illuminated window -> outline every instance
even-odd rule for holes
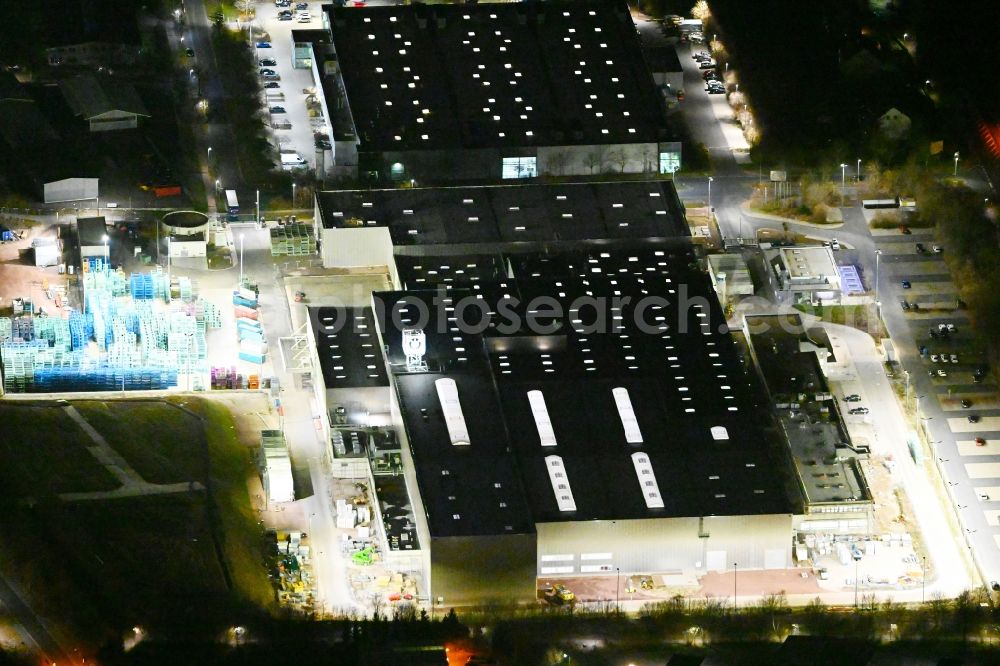
[[[505,157],[502,161],[502,178],[506,179],[529,178],[537,176],[537,157]]]

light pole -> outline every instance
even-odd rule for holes
[[[854,605],[856,609],[858,606],[858,575],[859,559],[855,558],[855,570],[854,593]]]
[[[954,167],[953,176],[957,177],[957,171],[960,154],[957,150],[954,154]]]
[[[925,601],[925,593],[926,571],[926,556],[922,556],[922,577],[921,600],[922,605]]]
[[[620,568],[616,566],[616,609],[620,614]]]
[[[875,252],[875,283],[874,287],[875,293],[875,298],[876,304],[879,300],[879,271],[880,257],[882,253],[882,249],[876,249]]]
[[[243,265],[244,243],[244,234],[241,233],[239,238],[240,240],[240,252],[239,261],[240,267],[239,276],[240,274],[239,285],[241,289],[244,286],[243,277]]]
[[[110,268],[110,261],[109,244],[108,246],[109,238],[105,233],[102,238],[105,250],[105,261],[106,259],[105,269]]]
[[[842,171],[842,202],[845,198],[846,194],[846,167],[847,167],[846,163],[841,163],[840,167]]]
[[[708,178],[708,205],[710,216],[710,218],[712,213],[711,192],[711,188],[714,178],[710,176]]]
[[[733,563],[734,571],[734,590],[733,597],[734,609],[734,613],[737,609],[737,585],[738,563],[736,562]]]
[[[255,220],[259,225],[261,220],[260,213],[260,194],[258,188],[255,195]]]
[[[213,148],[210,145],[207,149],[207,161],[209,162],[209,166],[211,166],[211,156]]]
[[[857,182],[860,182],[860,178],[861,164],[862,160],[860,158],[858,159],[857,160],[857,174],[856,176]]]

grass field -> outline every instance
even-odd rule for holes
[[[54,465],[63,479],[73,464],[88,469],[72,476],[80,481],[73,490],[94,490],[94,466],[77,453],[71,462],[46,449],[47,459],[27,467],[33,477],[0,487],[0,499],[9,505],[0,526],[0,569],[32,593],[31,605],[85,642],[95,646],[135,625],[177,636],[212,636],[217,631],[270,610],[274,596],[262,564],[260,532],[249,501],[245,478],[253,472],[244,446],[237,440],[229,410],[205,399],[183,398],[172,403],[135,401],[75,401],[78,411],[150,482],[199,480],[209,491],[99,501],[65,502],[46,495],[30,506],[17,499],[34,484],[47,485],[46,464]],[[18,433],[18,442],[44,424],[46,440],[65,442],[64,450],[84,452],[85,432],[73,432],[60,420],[61,409],[0,405],[6,429]],[[0,449],[0,478],[19,465],[24,453],[10,447],[6,436]]]
[[[202,422],[194,415],[159,401],[113,401],[81,401],[76,403],[77,410],[132,466],[146,480],[153,483],[174,483],[201,479],[204,474],[205,437]]]
[[[112,490],[119,486],[118,481],[98,463],[85,448],[92,443],[85,433],[54,402],[43,406],[20,403],[0,402],[0,498],[0,502],[21,500],[27,497],[41,498],[65,492]]]

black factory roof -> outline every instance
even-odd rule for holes
[[[491,261],[484,257],[420,257],[421,267],[400,266],[400,279],[406,283],[433,273],[447,289],[382,293],[373,296],[380,305],[379,332],[387,352],[428,516],[435,536],[517,530],[518,521],[546,522],[716,515],[776,514],[793,511],[772,447],[761,425],[766,398],[754,389],[705,276],[689,249],[644,249],[509,255]],[[438,379],[453,379],[468,430],[468,445],[452,445],[434,385]],[[422,324],[426,337],[426,369],[407,368],[401,344],[401,329]],[[459,479],[463,511],[436,486],[441,468],[471,477]],[[541,393],[553,439],[544,438],[528,391]],[[493,501],[493,482],[509,490],[511,500]],[[455,273],[472,263],[477,265],[474,275]],[[564,308],[563,316],[551,316],[552,302]],[[603,297],[609,301],[595,307],[584,299]],[[609,330],[598,331],[599,308]],[[474,294],[483,297],[483,307],[471,305]],[[507,270],[487,284],[498,265]],[[508,310],[497,299],[509,297]],[[485,311],[488,325],[478,326]],[[465,318],[472,329],[458,325]]]
[[[378,344],[372,308],[308,307],[308,313],[326,389],[387,386],[388,382],[383,359]]]
[[[688,235],[686,220],[672,183],[664,180],[651,181],[474,186],[431,188],[324,191],[316,195],[323,227],[327,228],[388,227],[394,246],[555,241],[674,238]]]
[[[642,54],[637,32],[625,3],[614,0],[466,5],[413,5],[357,9],[325,6],[351,110],[364,150],[411,150],[640,143],[668,140],[661,102]]]

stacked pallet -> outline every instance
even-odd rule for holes
[[[300,223],[293,223],[270,228],[271,244],[271,256],[308,256],[316,253],[316,241],[313,229],[311,225]]]

